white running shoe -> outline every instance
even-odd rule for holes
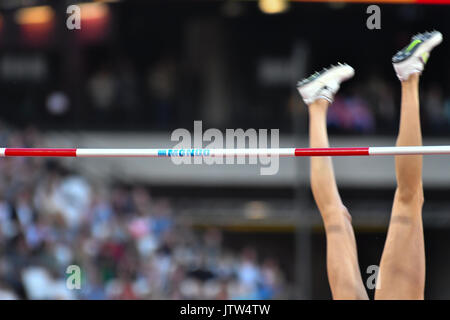
[[[411,74],[417,73],[421,74],[433,48],[441,43],[443,38],[442,34],[438,31],[434,31],[430,32],[427,32],[413,36],[409,45],[396,53],[392,59],[393,66],[399,80],[404,81],[408,79]]]
[[[309,77],[297,83],[297,88],[305,103],[308,105],[320,98],[323,98],[327,100],[331,103],[342,82],[354,76],[354,69],[347,64],[342,64],[340,63],[336,66],[332,65],[329,69],[324,69],[320,72],[315,73]]]

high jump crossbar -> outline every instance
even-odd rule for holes
[[[0,157],[81,157],[85,158],[106,157],[149,157],[153,158],[176,157],[226,157],[243,156],[247,157],[268,156],[291,157],[332,156],[384,156],[407,155],[441,155],[450,154],[450,146],[401,146],[397,147],[354,147],[332,148],[261,148],[231,149],[176,149],[162,148],[146,149],[142,148],[138,149],[74,148],[0,148]]]

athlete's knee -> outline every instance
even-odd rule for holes
[[[352,219],[350,214],[346,207],[342,204],[338,204],[334,205],[330,205],[325,207],[320,210],[326,226],[329,226],[331,230],[342,228],[346,226],[351,223]]]
[[[398,187],[396,193],[396,197],[400,203],[407,205],[412,205],[421,207],[424,203],[424,194],[422,185],[415,187]]]

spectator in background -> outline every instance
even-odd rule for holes
[[[92,75],[87,84],[87,88],[93,110],[99,119],[104,119],[109,116],[110,113],[116,99],[117,92],[115,76],[106,66],[102,66]]]
[[[154,120],[154,124],[164,129],[169,127],[172,123],[174,115],[176,88],[176,62],[171,58],[167,57],[160,60],[150,68],[149,68],[147,76],[148,94],[149,94],[153,111]]]
[[[392,86],[387,83],[388,82],[375,74],[370,79],[365,87],[366,101],[371,105],[371,109],[374,110],[376,121],[377,132],[388,132],[394,130],[396,123],[396,114],[397,108],[396,108]]]
[[[137,76],[134,67],[131,62],[131,61],[126,58],[123,58],[118,61],[117,82],[116,86],[117,88],[117,99],[119,110],[121,110],[119,119],[124,120],[124,117],[129,121],[133,122],[133,120],[139,117],[138,109],[140,102],[140,98],[138,93],[138,89]]]
[[[448,95],[444,103],[444,115],[447,127],[447,132],[450,125],[450,98]]]
[[[61,117],[68,113],[69,111],[70,103],[69,99],[66,94],[62,91],[52,91],[48,96],[46,100],[46,106],[47,112],[51,115],[55,117]]]
[[[17,296],[14,292],[14,291],[9,288],[7,287],[9,286],[3,286],[1,283],[0,285],[0,300],[17,300],[18,297]]]
[[[241,256],[241,260],[237,270],[237,275],[238,279],[242,284],[242,290],[240,294],[239,298],[244,299],[258,299],[258,286],[262,281],[262,277],[261,272],[256,263],[257,255],[254,249],[249,246],[242,251]]]
[[[444,109],[444,99],[441,87],[437,84],[433,83],[426,92],[425,97],[425,106],[424,111],[426,112],[426,116],[429,128],[435,133],[441,132],[446,124]]]

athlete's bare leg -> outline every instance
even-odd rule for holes
[[[423,299],[425,283],[425,260],[424,239],[422,221],[422,208],[424,200],[422,180],[422,156],[395,156],[397,185],[385,247],[381,259],[375,299]],[[419,93],[419,76],[428,57],[428,52],[440,41],[436,41],[421,50],[427,53],[423,56],[421,69],[420,64],[415,66],[418,72],[396,68],[397,73],[401,81],[402,95],[399,132],[396,146],[422,146],[422,138],[420,122]],[[430,35],[422,40],[422,44],[418,41],[416,45],[423,45],[437,35]]]
[[[395,156],[397,184],[391,218],[386,241],[379,269],[378,288],[375,295],[375,299],[423,299],[424,295],[425,273],[425,257],[422,218],[422,206],[424,200],[422,182],[422,156]],[[417,146],[422,145],[419,111],[419,103],[418,90],[419,74],[414,74],[407,80],[402,82],[402,101],[400,127],[397,146]]]
[[[331,157],[311,157],[311,175],[310,179],[313,196],[321,214],[325,227],[327,243],[327,271],[333,299],[368,299],[367,293],[364,287],[359,267],[355,237],[351,223],[351,217],[343,203],[338,192]],[[315,74],[299,83],[298,88],[301,95],[308,106],[309,114],[309,131],[310,147],[316,148],[329,147],[326,118],[328,107],[339,87],[341,82],[353,76],[354,72],[349,65],[339,65]]]
[[[364,287],[359,267],[355,237],[351,223],[351,217],[341,200],[336,184],[331,157],[311,157],[311,186],[315,201],[320,211],[325,227],[327,243],[327,267],[328,277],[332,293],[334,299],[368,299],[367,293]],[[318,99],[309,106],[310,132],[310,147],[318,148],[323,147],[329,147],[326,124],[326,118],[329,102],[324,99]]]

